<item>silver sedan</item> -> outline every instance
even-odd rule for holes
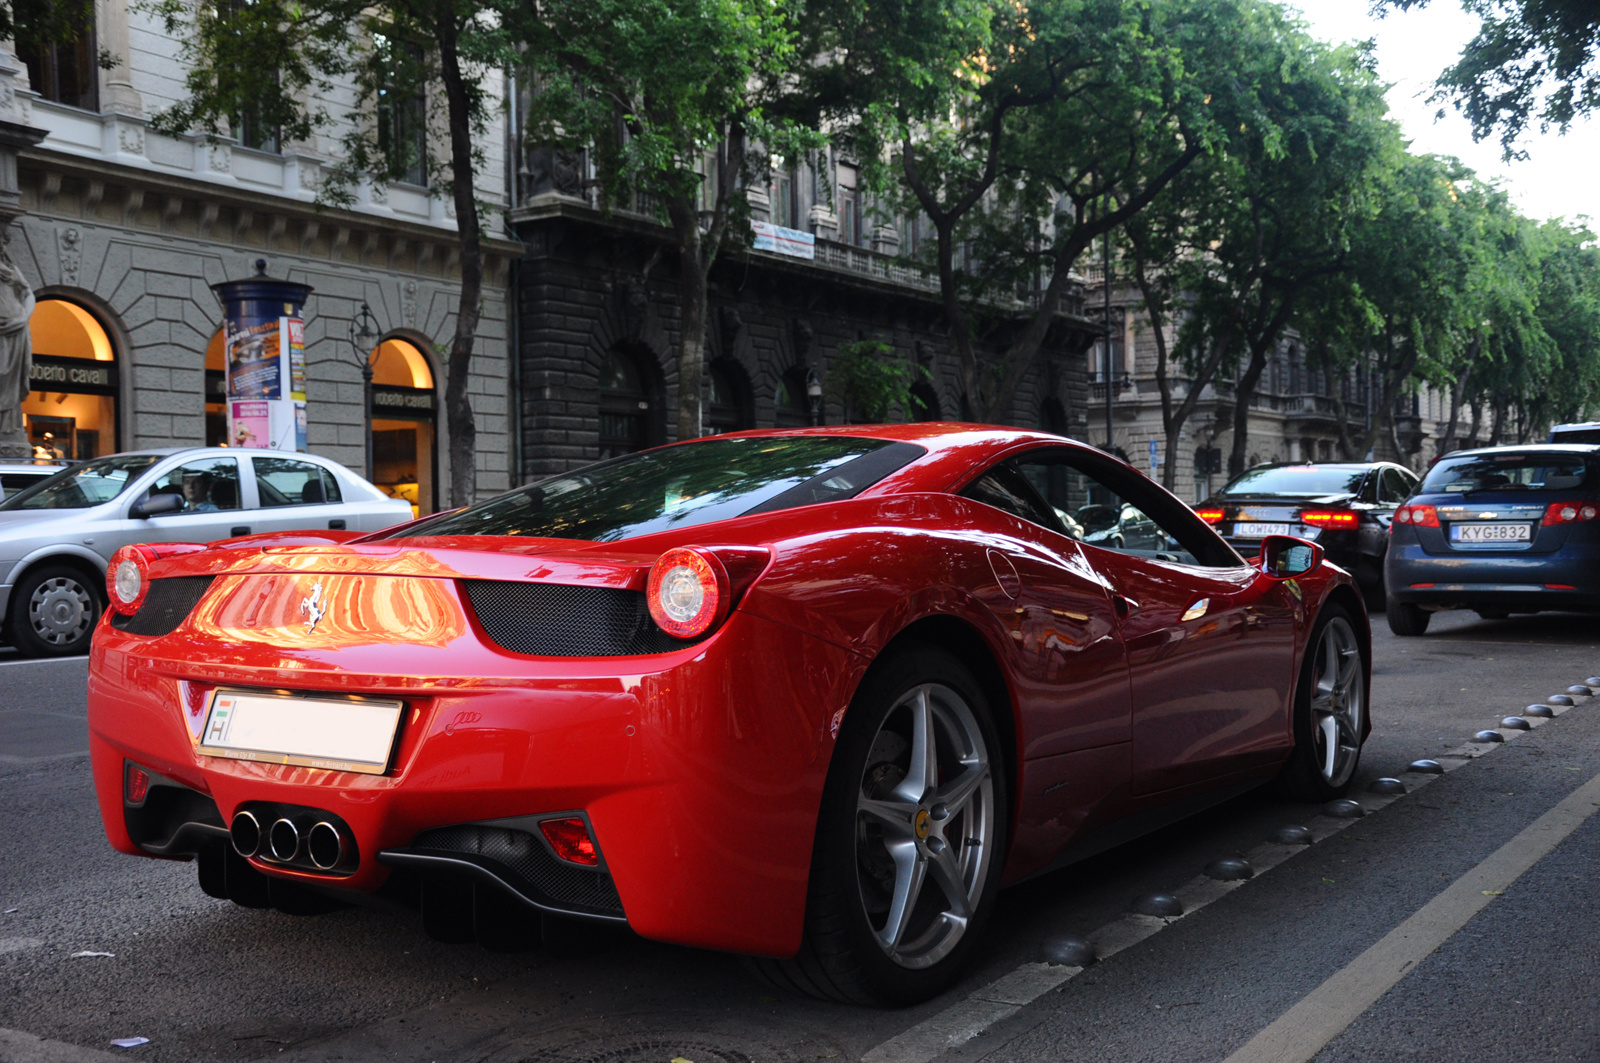
[[[0,611],[6,640],[24,654],[39,656],[85,653],[104,603],[104,573],[112,553],[124,545],[145,542],[207,542],[265,532],[324,529],[372,532],[412,518],[410,503],[390,498],[353,472],[330,460],[306,454],[239,448],[182,448],[123,453],[78,464],[0,502]]]

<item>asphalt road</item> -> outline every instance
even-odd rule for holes
[[[1439,618],[1425,639],[1395,640],[1376,617],[1373,720],[1357,793],[1375,810],[1357,821],[1334,821],[1309,808],[1250,794],[1142,841],[1006,891],[980,962],[957,990],[918,1008],[879,1013],[786,997],[749,978],[736,958],[593,934],[513,957],[428,941],[411,912],[359,907],[309,919],[240,909],[200,893],[190,864],[123,858],[105,845],[90,787],[84,750],[83,660],[27,664],[0,654],[0,1061],[90,1058],[93,1049],[151,1060],[441,1060],[745,1063],[867,1058],[879,1063],[955,1060],[1279,1060],[1600,1060],[1600,899],[1592,884],[1600,818],[1570,811],[1600,770],[1600,699],[1580,699],[1573,710],[1420,787],[1406,764],[1460,750],[1476,730],[1600,671],[1600,619],[1557,616],[1486,622],[1466,613]],[[1129,926],[1128,902],[1140,893],[1189,889],[1204,865],[1220,857],[1256,853],[1279,826],[1310,825],[1322,839],[1087,970],[1030,966],[1048,941]],[[1431,952],[1417,952],[1415,930],[1464,897],[1471,902]],[[1493,889],[1472,888],[1506,851],[1529,853],[1526,870]],[[1376,776],[1400,776],[1415,791],[1385,806],[1361,792]],[[1012,998],[992,988],[1020,970],[1053,986]],[[1298,1038],[1295,1056],[1258,1039],[1286,1030]],[[149,1037],[139,1048],[110,1049],[112,1038]],[[1345,1020],[1303,1023],[1301,1015],[1339,1015]]]

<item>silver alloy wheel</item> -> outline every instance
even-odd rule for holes
[[[952,951],[964,935],[987,880],[995,839],[994,787],[986,741],[973,712],[962,697],[948,686],[931,682],[911,688],[891,708],[874,739],[858,792],[856,827],[858,884],[874,938],[889,958],[904,968],[919,969],[933,966]]]
[[[1333,787],[1343,786],[1353,772],[1359,756],[1365,719],[1365,688],[1359,642],[1349,622],[1343,616],[1334,616],[1324,629],[1315,650],[1310,700],[1315,760],[1324,782]]]
[[[65,575],[43,580],[34,590],[29,600],[28,617],[33,633],[43,642],[52,646],[66,646],[80,639],[88,630],[94,619],[94,603],[91,593],[80,580]]]

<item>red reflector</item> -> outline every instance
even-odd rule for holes
[[[1430,589],[1435,587],[1436,583],[1415,583],[1410,585],[1410,589]]]
[[[1219,523],[1223,520],[1225,515],[1224,511],[1220,509],[1207,508],[1194,511],[1200,518],[1209,524],[1214,525]]]
[[[579,818],[563,818],[541,821],[540,826],[542,832],[559,858],[572,863],[596,867],[599,863],[598,850],[585,821]]]
[[[125,798],[127,803],[136,805],[142,803],[147,796],[150,783],[150,776],[146,771],[136,765],[128,763],[125,777]]]
[[[1575,586],[1571,585],[1555,584],[1545,584],[1545,589],[1556,590],[1576,590]]]
[[[1300,515],[1301,522],[1318,528],[1356,528],[1359,521],[1358,515],[1351,511],[1321,510],[1303,510]]]

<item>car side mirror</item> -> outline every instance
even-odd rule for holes
[[[184,506],[183,496],[172,493],[161,493],[134,502],[129,511],[129,517],[143,519],[161,515],[180,512]]]
[[[1260,568],[1267,576],[1277,579],[1289,579],[1310,573],[1322,563],[1324,553],[1321,547],[1309,541],[1291,536],[1269,535],[1262,540],[1260,559]]]

